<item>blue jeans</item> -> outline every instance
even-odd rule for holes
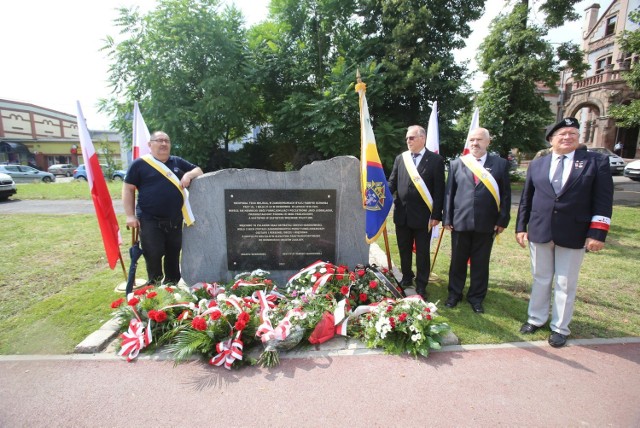
[[[164,283],[168,283],[177,284],[181,278],[180,269],[180,255],[182,240],[182,225],[183,221],[181,217],[178,219],[171,220],[157,219],[150,220],[146,219],[140,219],[140,240],[146,264],[149,284],[155,284],[160,285],[164,277]]]

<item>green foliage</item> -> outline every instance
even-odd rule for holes
[[[441,141],[448,142],[461,138],[451,127],[459,112],[467,107],[469,90],[464,83],[467,76],[466,66],[455,63],[452,52],[464,46],[463,40],[470,34],[469,22],[480,17],[484,1],[452,1],[416,0],[401,2],[386,0],[350,1],[338,0],[278,0],[271,3],[271,20],[251,29],[248,39],[256,69],[254,74],[258,92],[262,95],[264,121],[270,124],[269,144],[275,152],[293,154],[281,164],[280,169],[289,161],[296,169],[311,161],[339,155],[359,155],[359,136],[358,97],[354,91],[355,77],[358,68],[368,88],[367,97],[382,163],[390,168],[397,153],[405,148],[403,136],[407,126],[417,123],[426,125],[433,101],[439,101]]]
[[[246,48],[246,37],[240,12],[232,6],[219,13],[219,0],[160,0],[156,9],[143,16],[135,9],[120,9],[120,17],[115,21],[125,39],[117,43],[113,38],[108,38],[105,48],[111,60],[109,79],[115,96],[102,102],[102,108],[118,118],[112,124],[125,135],[131,135],[131,126],[127,122],[134,100],[138,100],[143,115],[151,131],[161,129],[171,136],[174,152],[185,157],[209,170],[229,166],[228,146],[231,141],[246,134],[253,117],[255,104],[249,77],[249,66]]]
[[[582,0],[546,0],[540,7],[540,11],[546,14],[545,22],[547,26],[551,28],[560,27],[564,25],[566,21],[573,21],[579,19],[580,15],[574,11],[574,6]]]
[[[612,105],[609,111],[609,115],[615,119],[618,126],[629,128],[640,126],[640,100],[633,100],[627,104],[622,104]],[[619,39],[621,50],[628,53],[640,54],[640,28],[633,31],[626,30]],[[635,63],[630,70],[624,73],[624,78],[629,86],[636,91],[640,91],[640,67]],[[640,23],[640,11],[635,11],[630,14],[630,20],[636,24]]]
[[[478,57],[479,69],[488,76],[478,100],[482,125],[488,129],[496,137],[491,146],[504,155],[512,148],[518,148],[523,151],[529,152],[538,150],[543,147],[544,139],[542,131],[553,119],[549,104],[537,90],[537,84],[543,84],[549,88],[556,88],[559,71],[566,66],[572,67],[575,75],[581,75],[588,66],[582,63],[582,54],[578,47],[570,43],[564,43],[555,48],[545,39],[549,28],[560,25],[564,20],[576,18],[572,5],[576,1],[564,2],[548,0],[541,6],[541,10],[547,13],[547,24],[538,26],[527,23],[529,11],[527,1],[518,2],[510,13],[500,15],[493,21],[490,33],[480,46]]]
[[[175,337],[174,341],[167,346],[167,351],[171,353],[176,364],[184,362],[188,360],[195,355],[200,354],[210,354],[215,348],[215,344],[214,339],[206,332],[192,329],[184,327]]]

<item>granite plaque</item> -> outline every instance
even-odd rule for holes
[[[225,189],[225,199],[226,229],[228,269],[233,271],[254,269],[257,265],[267,270],[298,269],[315,260],[335,260],[336,208],[336,190],[302,189],[279,190],[233,189]]]
[[[282,286],[289,277],[313,262],[320,260],[343,264],[353,267],[357,264],[366,264],[369,258],[369,247],[365,239],[365,211],[362,206],[359,161],[353,157],[342,156],[304,166],[300,171],[278,172],[254,169],[228,169],[205,174],[191,182],[189,199],[195,218],[195,224],[183,229],[183,248],[181,260],[182,277],[189,286],[199,282],[229,281],[238,273],[260,268],[269,270],[273,279]],[[316,213],[332,217],[333,232],[328,225],[319,226],[326,239],[332,239],[332,253],[326,253],[322,243],[313,245],[313,249],[303,248],[298,240],[298,251],[283,250],[273,259],[285,264],[280,268],[267,267],[258,256],[246,256],[252,260],[243,261],[244,256],[238,257],[230,252],[235,244],[227,241],[240,233],[257,235],[256,231],[238,230],[248,226],[240,226],[239,220],[228,218],[226,198],[229,190],[250,192],[249,196],[240,194],[241,201],[292,201],[291,196],[300,192],[323,192],[331,196],[333,212]],[[298,218],[302,230],[297,226],[287,232],[289,237],[317,235],[309,224],[324,224],[325,217],[318,217],[320,221]],[[329,205],[322,204],[322,209],[317,201],[324,201],[322,195],[302,198],[316,206],[315,211],[329,209]],[[276,231],[274,225],[291,223],[273,219],[258,224],[268,224],[267,231]],[[308,218],[310,212],[290,213]],[[306,252],[307,256],[287,254],[289,252]],[[291,256],[299,256],[298,266]],[[274,266],[268,258],[264,263]],[[281,198],[282,193],[289,197]],[[254,253],[267,252],[263,250]],[[322,251],[322,255],[316,253]]]

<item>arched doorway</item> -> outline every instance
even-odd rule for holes
[[[638,151],[638,140],[640,128],[636,127],[628,128],[623,128],[619,127],[621,128],[617,128],[617,135],[616,142],[620,141],[623,145],[621,157],[635,159]]]

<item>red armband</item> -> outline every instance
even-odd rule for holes
[[[610,227],[611,219],[607,217],[597,215],[592,217],[590,227],[592,229],[597,229],[601,230],[608,231]]]

